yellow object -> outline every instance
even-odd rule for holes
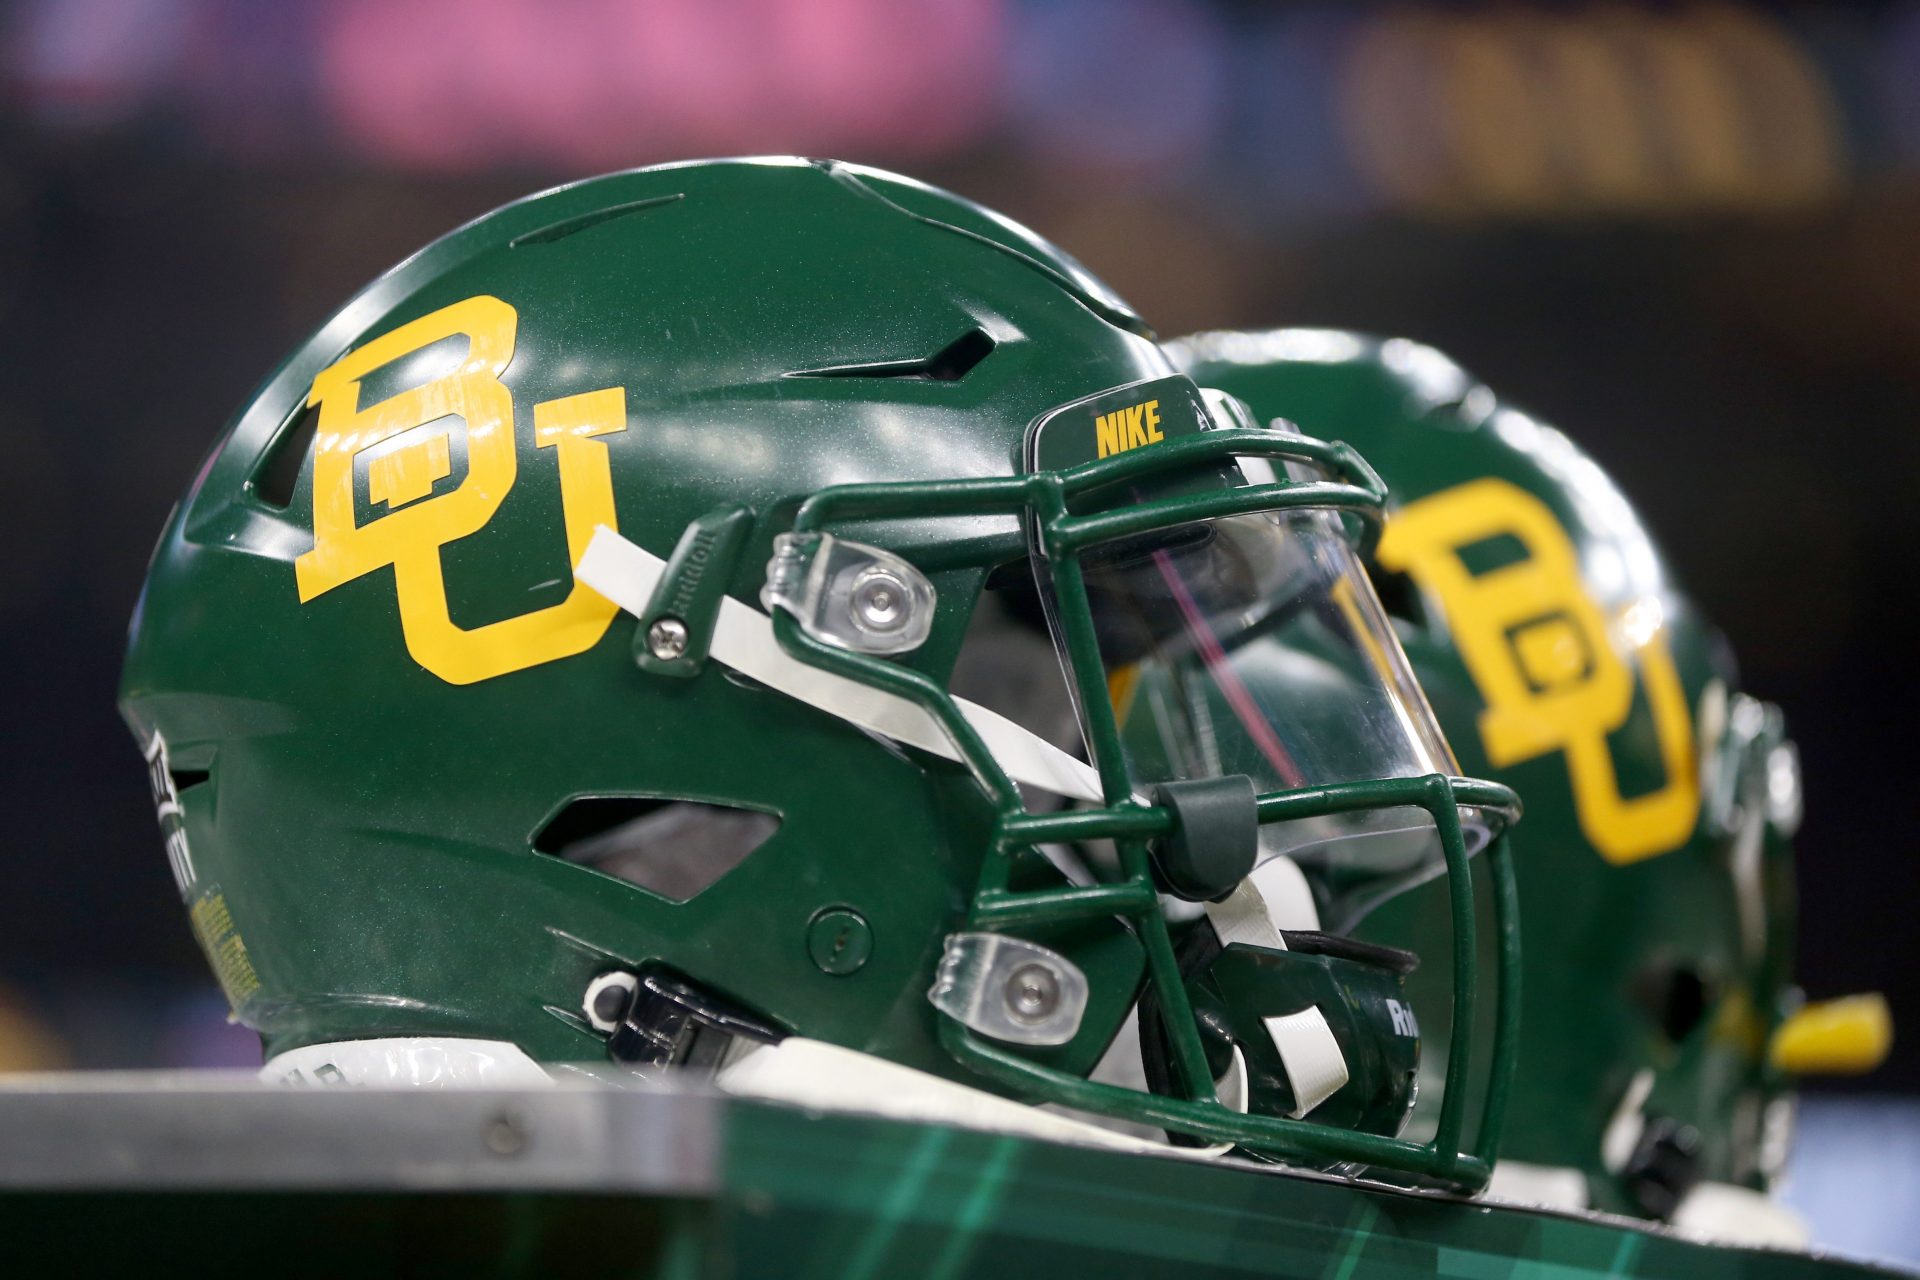
[[[368,465],[369,503],[398,507],[429,496],[435,483],[451,474],[450,446],[446,434],[439,434],[377,457]]]
[[[1159,427],[1160,418],[1157,398],[1138,405],[1129,406],[1095,418],[1097,453],[1100,458],[1164,440],[1164,436]]]
[[[62,1070],[71,1065],[66,1047],[55,1033],[24,1004],[16,1000],[6,988],[0,986],[0,1074]]]
[[[482,295],[445,307],[369,342],[318,375],[308,401],[319,408],[313,475],[314,547],[295,561],[297,589],[303,603],[381,567],[392,565],[405,644],[419,665],[452,684],[468,684],[583,652],[602,638],[619,608],[576,581],[564,600],[545,608],[469,629],[452,622],[441,566],[441,548],[485,528],[520,472],[511,392],[499,379],[513,356],[518,313],[498,298]],[[533,411],[535,449],[551,450],[556,461],[569,564],[577,564],[597,526],[617,527],[608,448],[598,437],[626,431],[625,389],[613,387],[538,403]],[[360,382],[371,373],[448,338],[467,337],[467,355],[453,371],[363,408]],[[389,508],[365,524],[356,523],[353,460],[389,440],[451,417],[464,424],[468,473],[456,487],[430,498],[434,484],[452,472],[447,430],[375,457],[368,470],[369,503]]]
[[[1512,633],[1512,642],[1519,665],[1529,683],[1537,690],[1543,691],[1572,684],[1585,673],[1588,661],[1582,634],[1568,617],[1555,615],[1521,626]]]
[[[1796,1075],[1831,1075],[1862,1074],[1881,1066],[1890,1052],[1893,1035],[1891,1012],[1883,994],[1867,993],[1808,1004],[1792,1015],[1776,1030],[1769,1045],[1769,1061],[1777,1068]]]
[[[1462,656],[1487,706],[1477,720],[1488,761],[1497,770],[1555,751],[1564,753],[1581,830],[1604,859],[1620,865],[1672,851],[1685,843],[1695,827],[1700,801],[1692,722],[1656,600],[1637,600],[1609,614],[1589,592],[1573,542],[1545,502],[1505,480],[1488,476],[1411,502],[1388,521],[1377,555],[1384,567],[1406,572],[1440,601]],[[1608,735],[1625,725],[1633,709],[1636,680],[1644,691],[1666,776],[1658,789],[1628,798],[1620,791]],[[1520,561],[1476,573],[1465,558],[1468,548],[1504,536],[1526,551]]]
[[[209,891],[191,906],[190,915],[193,931],[200,942],[231,1009],[237,1011],[258,991],[261,985],[244,943],[235,927],[223,893]]]

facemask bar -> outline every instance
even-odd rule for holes
[[[1065,469],[1008,477],[834,486],[810,496],[795,513],[794,533],[828,532],[839,524],[918,517],[1009,515],[1032,521],[1034,538],[1050,566],[1069,661],[1107,807],[1039,815],[1027,813],[1015,785],[940,684],[909,667],[830,645],[807,634],[784,608],[772,612],[775,637],[794,657],[919,703],[939,722],[998,812],[995,835],[963,928],[983,932],[1117,915],[1136,926],[1186,1098],[1174,1098],[1089,1080],[1036,1063],[943,1016],[941,1042],[957,1060],[1009,1088],[1063,1105],[1313,1163],[1348,1162],[1403,1171],[1433,1183],[1473,1191],[1485,1185],[1497,1154],[1517,1038],[1519,967],[1517,901],[1504,827],[1519,817],[1519,802],[1510,790],[1489,782],[1436,775],[1339,784],[1261,794],[1256,804],[1262,825],[1326,813],[1404,806],[1426,810],[1441,837],[1453,920],[1453,1010],[1445,1091],[1434,1137],[1425,1144],[1229,1109],[1218,1102],[1152,874],[1147,844],[1172,832],[1173,813],[1134,796],[1077,555],[1094,544],[1210,519],[1299,507],[1358,515],[1361,551],[1370,550],[1385,508],[1386,487],[1350,447],[1272,430],[1234,429],[1179,438]],[[1462,1150],[1470,1038],[1478,992],[1476,920],[1468,852],[1457,808],[1471,804],[1502,829],[1483,857],[1493,879],[1499,962],[1493,1059],[1474,1150]],[[1069,500],[1111,487],[1243,457],[1311,462],[1337,480],[1284,480],[1209,493],[1158,499],[1091,514],[1071,515]],[[1008,888],[1014,853],[1046,843],[1110,838],[1120,854],[1122,877],[1111,883],[1016,892]]]

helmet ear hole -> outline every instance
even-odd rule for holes
[[[1637,997],[1669,1043],[1679,1044],[1694,1032],[1707,1016],[1711,998],[1707,983],[1695,969],[1685,965],[1646,970],[1635,984]]]
[[[534,851],[590,868],[678,904],[692,900],[741,864],[780,829],[778,816],[751,809],[702,802],[643,796],[592,796],[572,799],[543,824],[532,840]]]

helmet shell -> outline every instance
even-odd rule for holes
[[[223,433],[161,537],[131,629],[121,713],[149,754],[186,901],[237,1010],[273,1053],[311,1043],[409,1034],[507,1040],[545,1061],[603,1057],[579,1004],[597,972],[656,963],[737,1000],[777,1026],[949,1074],[925,997],[942,945],[971,892],[992,815],[960,766],[903,750],[710,664],[691,680],[642,673],[631,656],[632,622],[570,576],[580,540],[601,522],[664,558],[693,520],[729,504],[753,511],[744,551],[729,563],[728,595],[755,600],[774,536],[809,492],[845,482],[1012,474],[1026,425],[1049,406],[1170,370],[1140,318],[1069,258],[1021,227],[957,197],[892,175],[839,163],[773,159],[672,165],[598,178],[529,197],[456,230],[373,281],[285,360]],[[569,804],[591,796],[696,801],[775,816],[779,829],[735,869],[684,902],[536,850],[534,840]],[[1084,966],[1118,965],[1116,992],[1058,1058],[1091,1066],[1137,987],[1137,947],[1116,927],[1091,930]],[[926,561],[941,600],[932,637],[909,661],[941,678],[953,662],[984,571]],[[838,909],[868,923],[871,952],[855,970],[810,959],[810,921]],[[926,536],[961,541],[997,530],[952,520]],[[352,431],[408,430],[356,451]],[[971,363],[958,371],[938,358],[959,344]],[[390,405],[405,405],[406,422],[375,420]]]

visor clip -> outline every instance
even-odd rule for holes
[[[792,616],[805,634],[824,644],[862,654],[892,655],[915,650],[930,635],[938,594],[924,574],[907,560],[884,549],[834,537],[823,532],[783,533],[775,538],[761,603],[770,613],[779,608]]]
[[[1167,892],[1190,902],[1215,901],[1227,896],[1254,869],[1258,852],[1259,823],[1255,788],[1249,776],[1240,774],[1214,778],[1160,783],[1153,791],[1154,803],[1170,811],[1174,823],[1170,834],[1149,846],[1155,868]]]

